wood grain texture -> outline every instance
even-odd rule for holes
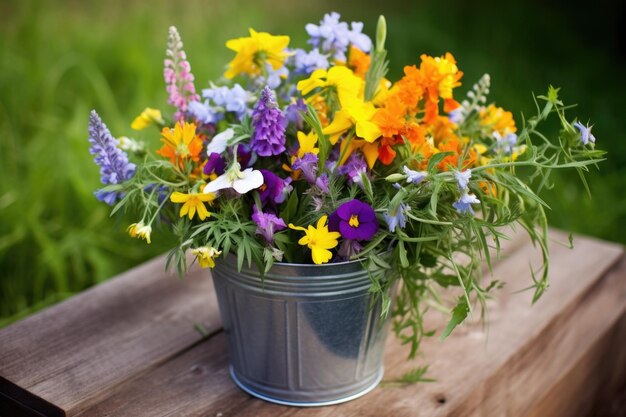
[[[494,278],[506,281],[507,286],[490,305],[489,325],[487,329],[476,323],[465,324],[443,343],[434,338],[424,344],[424,359],[419,363],[406,363],[406,351],[393,336],[388,342],[385,359],[386,379],[397,377],[413,367],[426,363],[431,365],[429,375],[437,378],[437,382],[394,388],[378,388],[363,398],[337,406],[309,409],[278,406],[254,399],[234,386],[227,374],[228,361],[224,335],[220,333],[194,346],[167,362],[152,368],[134,379],[118,385],[109,392],[109,397],[85,410],[81,415],[88,416],[160,415],[165,416],[282,416],[353,417],[360,416],[455,416],[533,416],[567,417],[582,416],[605,394],[612,395],[626,380],[624,350],[626,318],[626,266],[622,247],[587,238],[577,238],[572,251],[557,243],[551,244],[552,264],[550,289],[535,306],[531,306],[529,292],[517,293],[530,283],[528,262],[538,262],[538,254],[527,241],[517,240],[509,244],[509,255],[494,266]],[[431,326],[441,326],[443,317],[433,317]],[[553,238],[566,242],[565,234],[553,233]]]
[[[110,395],[112,388],[143,373],[200,341],[202,337],[194,328],[194,324],[200,323],[210,332],[218,330],[221,326],[210,275],[203,271],[195,270],[182,280],[164,272],[164,258],[158,258],[53,307],[0,331],[0,376],[61,409],[70,416]]]

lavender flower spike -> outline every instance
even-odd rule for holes
[[[261,92],[261,96],[252,116],[254,132],[252,136],[251,145],[253,150],[260,156],[266,157],[274,155],[279,155],[285,151],[285,131],[287,123],[286,117],[278,107],[274,93],[267,85]]]
[[[196,93],[195,88],[193,83],[194,77],[191,72],[191,68],[190,64],[187,60],[182,41],[176,27],[172,26],[169,28],[168,45],[166,52],[166,58],[164,62],[164,77],[167,85],[166,89],[169,96],[168,103],[178,109],[174,117],[177,121],[183,118],[190,102],[196,102],[201,99]]]
[[[95,110],[91,111],[89,125],[89,131],[90,153],[95,155],[94,161],[100,168],[101,181],[104,185],[117,184],[128,180],[134,175],[136,167],[135,164],[129,162],[126,153],[118,147],[118,141],[112,135]],[[120,199],[123,193],[99,190],[94,193],[97,199],[110,205],[114,204],[119,197]]]

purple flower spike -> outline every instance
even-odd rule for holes
[[[129,162],[126,153],[118,147],[118,141],[112,135],[95,110],[91,111],[89,125],[89,131],[90,153],[95,156],[94,161],[100,168],[101,182],[105,185],[121,183],[128,180],[134,175],[136,167],[135,164]],[[94,193],[97,199],[111,205],[115,203],[117,199],[122,198],[122,193],[116,192],[98,190]]]
[[[255,205],[253,209],[252,219],[257,225],[256,233],[264,237],[267,243],[271,244],[273,241],[274,233],[281,230],[285,229],[286,227],[284,220],[271,213],[264,213],[258,209]]]
[[[224,160],[219,153],[211,153],[204,167],[204,174],[207,175],[215,174],[219,176],[225,172],[226,164]]]
[[[339,231],[343,238],[351,240],[369,240],[375,235],[379,228],[375,213],[371,206],[358,200],[354,199],[341,205],[329,218],[329,231]]]
[[[275,96],[272,90],[266,86],[263,90],[259,101],[254,111],[252,116],[254,132],[251,141],[252,149],[260,156],[265,157],[282,154],[285,150],[285,132],[287,120],[282,112],[278,107]]]
[[[297,158],[292,165],[292,169],[297,170],[301,170],[303,175],[309,184],[315,184],[317,178],[318,158],[316,154],[310,153],[305,153],[302,158]]]
[[[259,188],[260,192],[260,196],[263,207],[270,205],[280,204],[285,201],[286,196],[285,189],[285,181],[270,171],[261,168],[261,171],[264,181],[263,185]]]

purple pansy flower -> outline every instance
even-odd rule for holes
[[[284,180],[268,170],[260,169],[263,176],[263,185],[259,188],[261,201],[263,206],[279,204],[285,201],[286,196],[285,189],[286,184]]]
[[[273,243],[274,233],[281,230],[285,229],[286,227],[284,220],[278,217],[272,213],[265,213],[259,210],[254,206],[253,210],[252,219],[257,225],[256,233],[264,237],[267,243]]]
[[[219,153],[211,153],[205,165],[203,170],[205,175],[210,175],[212,174],[221,175],[225,172],[226,164],[224,160]]]
[[[594,143],[597,141],[596,140],[595,136],[591,133],[591,129],[592,127],[585,126],[581,123],[577,121],[572,125],[575,127],[579,130],[581,134],[581,138],[583,145],[586,145],[590,142]]]
[[[374,210],[370,205],[355,199],[341,205],[329,218],[329,231],[339,231],[343,238],[353,240],[369,240],[375,235],[378,230],[378,224]]]
[[[292,169],[297,170],[301,170],[303,175],[309,184],[314,184],[316,183],[318,163],[318,158],[316,154],[310,153],[305,153],[302,158],[297,158],[292,165]]]
[[[261,91],[261,96],[252,116],[254,132],[252,136],[251,143],[252,149],[260,156],[266,157],[274,155],[279,155],[285,151],[285,132],[287,121],[283,113],[278,107],[275,96],[272,90],[267,86]]]
[[[473,215],[474,211],[471,205],[480,203],[480,201],[474,194],[468,193],[464,193],[461,197],[457,202],[453,203],[453,207],[456,209],[459,214],[464,214],[469,213]]]

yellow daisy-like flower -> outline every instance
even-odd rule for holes
[[[329,249],[335,248],[338,244],[338,238],[341,236],[339,232],[330,232],[326,224],[327,216],[325,215],[318,220],[316,227],[309,225],[307,230],[304,227],[296,226],[290,223],[289,228],[306,232],[304,236],[297,242],[301,245],[306,246],[312,251],[312,259],[315,264],[321,264],[329,262],[332,257],[332,253]]]
[[[297,153],[297,157],[301,158],[307,153],[312,153],[316,155],[319,153],[319,148],[315,147],[318,141],[317,135],[312,131],[307,134],[298,130],[297,134],[297,138],[299,143],[299,148]]]
[[[158,109],[150,108],[146,108],[141,114],[134,119],[130,127],[135,130],[142,130],[153,124],[165,124],[161,113]]]
[[[211,268],[215,267],[215,261],[214,259],[218,257],[222,252],[213,247],[202,246],[202,247],[195,248],[191,250],[191,253],[195,255],[199,263],[202,268]]]
[[[298,82],[297,89],[301,91],[302,95],[306,95],[316,88],[321,88],[332,87],[336,89],[338,98],[341,105],[344,106],[350,101],[363,97],[364,84],[364,80],[355,75],[353,71],[344,66],[333,66],[329,70],[319,69],[315,70],[308,79]]]
[[[216,196],[214,193],[194,193],[186,194],[179,192],[175,192],[170,196],[170,200],[175,203],[184,203],[180,210],[180,217],[187,215],[190,220],[192,219],[197,212],[198,216],[202,221],[211,216],[204,203],[206,202],[211,205]]]
[[[289,36],[274,36],[266,32],[256,32],[253,28],[249,28],[250,36],[233,39],[226,42],[226,47],[238,53],[235,57],[229,64],[229,68],[225,74],[226,78],[231,79],[242,73],[253,75],[257,75],[261,73],[265,63],[270,64],[274,70],[280,69],[283,65],[286,58],[290,55],[286,50],[290,40]]]
[[[150,225],[145,225],[143,221],[139,221],[141,222],[131,224],[127,229],[127,231],[132,238],[140,238],[145,240],[149,244],[151,243],[150,236],[152,229]]]

